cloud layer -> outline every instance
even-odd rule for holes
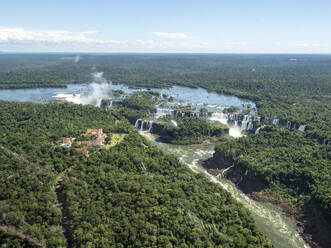
[[[176,39],[181,38],[179,39],[188,38],[188,35],[187,35],[183,33],[175,33],[159,32],[154,32],[155,35],[162,38]]]
[[[18,28],[2,27],[0,25],[0,43],[48,43],[52,44],[67,43],[100,44],[120,44],[120,41],[110,40],[101,40],[93,38],[87,37],[93,35],[98,34],[98,31],[93,30],[76,33],[71,32],[63,30],[26,30],[22,28]]]

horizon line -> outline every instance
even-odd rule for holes
[[[0,51],[0,55],[7,54],[73,54],[78,55],[82,54],[87,55],[122,55],[120,54],[127,55],[144,55],[148,54],[153,55],[331,55],[331,51],[330,53],[313,53],[304,52],[306,53],[290,52],[268,52],[264,53],[254,52],[85,52],[81,51],[77,52],[59,51],[57,52],[49,51]]]

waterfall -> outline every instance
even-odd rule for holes
[[[243,179],[243,176],[241,176],[239,180],[236,184],[237,187],[242,181]]]
[[[291,122],[289,121],[287,121],[286,126],[287,129],[291,129]]]
[[[247,130],[253,130],[254,126],[252,122],[249,122],[248,127],[247,125]]]
[[[253,129],[253,125],[252,120],[253,120],[252,116],[244,115],[242,121],[241,126],[240,130],[241,128],[241,131],[246,131],[251,130]]]
[[[177,127],[178,125],[176,121],[175,120],[171,120],[170,123],[172,126]]]
[[[151,132],[153,123],[153,121],[150,121],[149,123],[149,127],[148,132]]]
[[[261,127],[260,127],[256,129],[255,134],[259,134],[261,129]]]
[[[137,130],[139,126],[139,121],[142,119],[137,119],[134,126]]]
[[[243,177],[242,175],[239,180],[236,184],[237,187],[243,180],[246,175],[247,177],[248,172],[247,168],[245,172]]]
[[[229,117],[229,116],[221,112],[214,112],[216,113],[212,113],[210,118],[209,119],[209,120],[216,121],[217,121],[223,124],[227,124]]]
[[[141,120],[140,132],[141,131],[143,131],[145,121]]]
[[[248,122],[243,120],[241,125],[241,129],[240,127],[241,131],[246,131],[247,130],[247,126]]]
[[[109,107],[112,107],[113,105],[113,101],[111,99]]]
[[[278,125],[279,123],[279,119],[275,118],[273,119],[272,120],[272,124],[274,125]]]
[[[222,176],[224,177],[226,172],[235,166],[234,165],[234,164],[230,166],[222,171]]]
[[[143,131],[145,129],[146,131],[146,128],[148,132],[151,132],[153,123],[153,121],[148,121],[140,119],[137,119],[134,126],[135,128],[141,130],[139,131]]]
[[[305,131],[306,125],[300,125],[298,129],[298,131],[306,132]]]

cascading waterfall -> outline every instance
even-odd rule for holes
[[[247,129],[247,124],[249,124],[245,121],[242,121],[241,128],[240,127],[241,131],[246,131]]]
[[[144,125],[145,121],[142,120],[141,122],[140,131],[143,131],[144,129]]]
[[[139,126],[139,121],[141,121],[141,119],[137,119],[134,126],[137,130]]]
[[[255,134],[259,134],[261,129],[261,127],[260,127],[256,129]]]
[[[306,132],[305,131],[306,125],[300,125],[298,129],[298,131]]]
[[[229,116],[221,112],[214,112],[216,113],[212,113],[210,118],[209,119],[209,120],[216,121],[217,121],[223,124],[227,124],[228,122]]]
[[[151,132],[153,124],[153,121],[150,121],[149,123],[149,127],[148,132]]]
[[[137,119],[134,126],[135,128],[141,131],[148,130],[146,131],[151,132],[153,124],[153,121],[149,121],[140,119]]]

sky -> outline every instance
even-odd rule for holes
[[[331,0],[121,0],[115,1],[109,0],[0,0],[0,51],[7,52],[95,52],[116,53],[120,52],[151,53],[319,53],[331,53]]]

